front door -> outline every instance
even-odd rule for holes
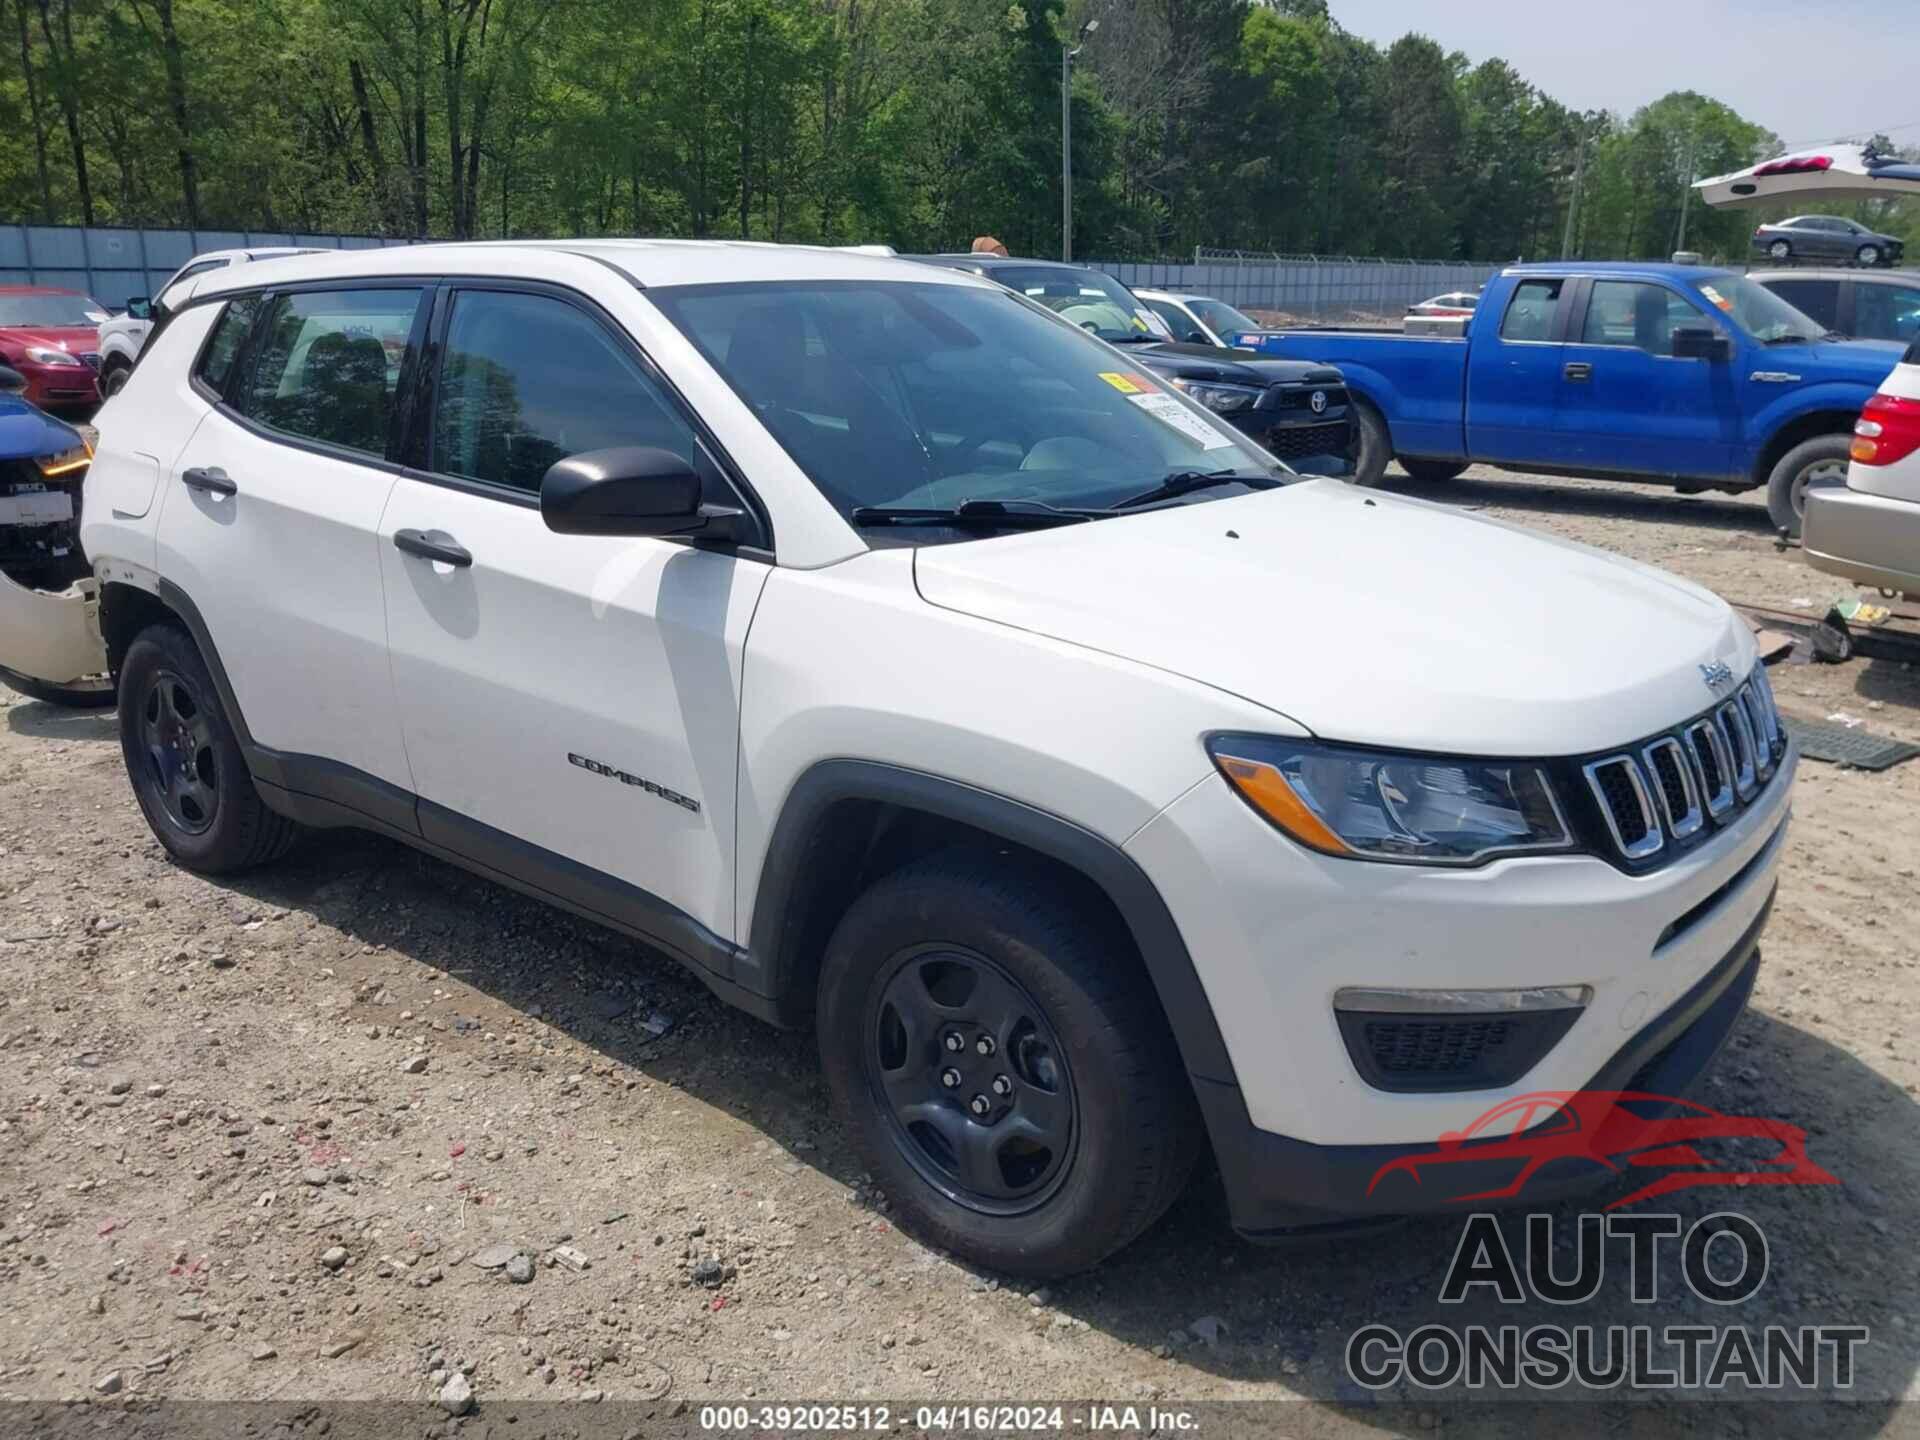
[[[1728,479],[1739,439],[1739,408],[1733,366],[1727,359],[1681,358],[1673,355],[1673,331],[1682,326],[1708,326],[1727,336],[1727,328],[1677,290],[1641,280],[1593,280],[1583,316],[1570,318],[1568,342],[1564,348],[1561,396],[1556,418],[1571,465],[1584,469],[1673,478]]]
[[[328,762],[329,794],[370,777],[399,792],[375,812],[402,827],[411,823],[403,792],[410,787],[388,665],[377,534],[396,469],[389,462],[396,394],[426,291],[417,284],[315,289],[228,301],[196,361],[193,390],[215,401],[172,466],[157,528],[158,568],[198,609],[228,675],[252,740],[279,756],[265,778],[298,789],[316,761]]]
[[[395,487],[379,531],[393,674],[426,837],[669,941],[692,923],[724,939],[733,933],[734,802],[744,638],[769,568],[761,562],[669,540],[558,535],[544,526],[536,498],[547,467],[567,455],[623,445],[664,448],[711,472],[710,487],[726,485],[678,403],[623,334],[589,305],[555,292],[476,287],[446,290],[434,318],[440,362],[430,393],[429,449]]]

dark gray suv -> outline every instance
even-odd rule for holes
[[[1782,264],[1794,260],[1842,260],[1865,266],[1899,263],[1903,250],[1902,240],[1875,232],[1851,220],[1835,216],[1811,215],[1791,218],[1757,227],[1752,238],[1752,250]]]

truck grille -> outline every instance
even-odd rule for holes
[[[1732,697],[1672,732],[1650,738],[1638,746],[1583,763],[1581,770],[1613,850],[1625,861],[1644,864],[1695,839],[1709,826],[1729,823],[1764,791],[1785,755],[1786,738],[1763,666],[1759,666]]]
[[[1348,423],[1344,419],[1330,424],[1273,428],[1263,438],[1262,443],[1272,454],[1283,460],[1320,456],[1345,456],[1350,440]]]

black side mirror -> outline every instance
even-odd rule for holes
[[[17,395],[24,394],[28,387],[28,382],[25,376],[11,367],[0,364],[0,393]]]
[[[702,504],[702,480],[682,456],[651,447],[616,447],[569,456],[551,466],[544,476],[540,491],[541,513],[546,526],[557,533],[611,536],[696,536],[703,539],[738,540],[745,515],[736,508]]]
[[[1709,324],[1685,324],[1674,327],[1671,333],[1672,355],[1677,358],[1693,358],[1711,361],[1723,361],[1731,358],[1732,348],[1730,341],[1718,328]]]
[[[126,302],[125,313],[127,317],[139,320],[149,320],[153,318],[153,309],[150,297],[144,296],[132,297]]]

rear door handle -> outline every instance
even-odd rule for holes
[[[181,473],[181,480],[187,487],[205,493],[225,497],[237,495],[238,487],[220,467],[188,468]]]
[[[1566,381],[1579,383],[1590,381],[1592,373],[1592,365],[1587,362],[1569,362],[1564,366],[1563,374]]]
[[[394,533],[393,542],[398,549],[409,555],[461,568],[471,566],[473,559],[471,553],[443,532],[427,532],[416,529],[401,529]]]

